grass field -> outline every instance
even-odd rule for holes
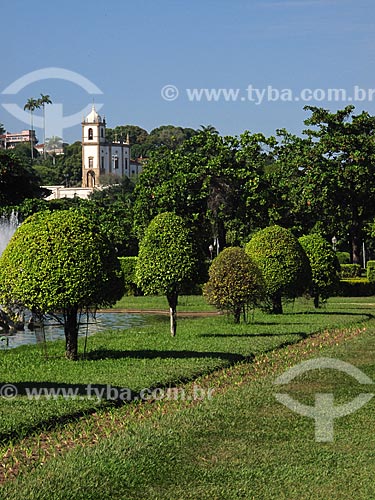
[[[125,296],[117,302],[113,307],[115,309],[120,308],[136,310],[161,310],[168,311],[169,308],[167,300],[165,296],[147,296],[143,297]],[[178,311],[182,312],[197,311],[216,311],[215,307],[208,305],[202,296],[195,295],[191,296],[183,295],[178,298]]]
[[[341,299],[328,304],[324,310],[316,312],[304,300],[289,306],[282,317],[268,316],[257,311],[252,324],[233,325],[225,316],[181,319],[176,339],[168,337],[168,318],[150,317],[145,328],[118,333],[102,333],[91,338],[88,359],[74,364],[60,357],[62,346],[58,343],[49,346],[49,359],[45,360],[37,348],[26,348],[2,353],[0,378],[6,382],[95,383],[135,388],[180,385],[188,379],[215,389],[214,397],[193,404],[189,401],[136,403],[98,413],[55,428],[47,433],[51,447],[56,449],[65,441],[85,443],[45,462],[33,472],[25,469],[17,481],[8,483],[0,494],[7,498],[85,498],[227,499],[374,498],[373,475],[372,402],[356,413],[335,422],[335,441],[331,443],[315,443],[313,420],[294,414],[275,400],[273,381],[277,373],[289,365],[292,353],[294,363],[307,355],[332,356],[349,361],[375,379],[373,364],[375,320],[368,320],[372,302]],[[23,445],[22,456],[35,454],[35,440],[41,439],[38,433],[17,444],[34,430],[52,424],[53,416],[70,415],[90,406],[87,400],[31,401],[20,398],[10,401],[1,399],[3,453],[15,457]],[[358,384],[339,373],[330,371],[330,376],[319,377],[312,371],[291,388],[297,399],[312,405],[315,392],[335,391],[337,401],[348,401],[358,390]],[[367,325],[367,331],[342,344],[341,328],[360,323]],[[328,328],[337,330],[333,334],[322,333],[323,342],[308,335]],[[262,376],[253,376],[259,359],[268,368]],[[274,358],[273,349],[282,345],[280,358]],[[7,441],[11,435],[13,440],[11,452]],[[97,436],[89,440],[90,444],[81,436]],[[294,352],[292,344],[300,341]]]

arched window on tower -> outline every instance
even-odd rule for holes
[[[90,128],[88,130],[88,140],[93,140],[93,130],[94,129]]]

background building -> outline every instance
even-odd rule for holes
[[[12,149],[17,145],[23,143],[32,141],[34,145],[37,143],[36,135],[35,134],[35,130],[25,130],[15,133],[5,132],[7,133],[0,135],[0,147],[7,149]]]

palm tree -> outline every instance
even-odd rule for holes
[[[46,131],[45,122],[45,105],[48,104],[52,104],[52,102],[49,95],[46,95],[40,94],[41,96],[42,97],[38,99],[38,103],[40,107],[41,105],[43,109],[43,133],[44,131],[43,138],[43,145],[44,143],[43,151],[44,161],[46,158],[46,139],[45,135]]]
[[[61,149],[63,146],[63,141],[61,137],[55,136],[50,137],[52,138],[47,138],[45,141],[44,148],[44,152],[48,151],[49,152],[53,151],[53,156],[52,154],[53,160],[53,165],[55,165],[56,151],[56,149]]]
[[[33,98],[29,98],[26,103],[24,107],[24,110],[26,110],[30,111],[31,123],[31,134],[30,138],[31,152],[31,156],[32,162],[34,158],[33,145],[33,130],[34,132],[33,123],[33,113],[36,109],[40,108],[40,101]]]
[[[219,133],[217,129],[212,125],[201,125],[200,128],[201,128],[201,132],[213,134],[218,135]]]

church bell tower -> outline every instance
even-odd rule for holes
[[[82,187],[86,187],[93,188],[99,185],[99,180],[101,171],[104,167],[103,160],[103,156],[101,153],[101,148],[106,144],[105,129],[106,126],[105,119],[100,116],[93,105],[91,111],[83,121],[82,124]]]

